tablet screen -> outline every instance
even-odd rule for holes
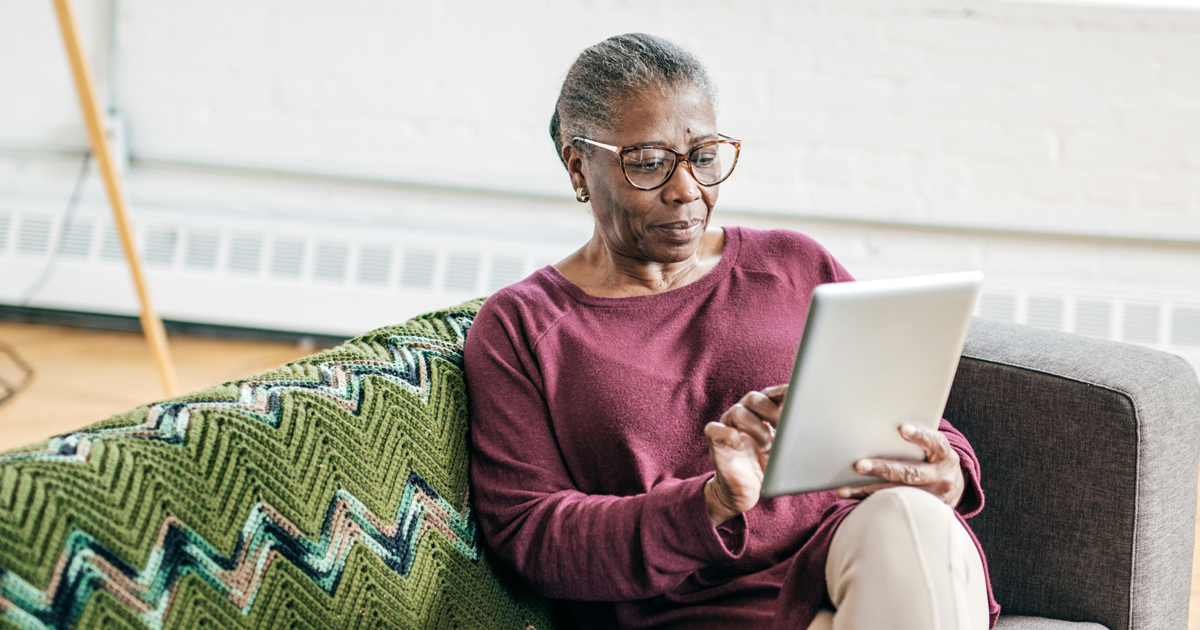
[[[944,410],[982,279],[980,271],[929,276],[820,285],[815,289],[765,476],[762,496],[775,496],[880,482],[879,478],[858,473],[852,466],[864,456],[923,461],[923,449],[902,439],[897,428],[906,423],[937,429]]]

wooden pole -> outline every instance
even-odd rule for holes
[[[151,302],[129,221],[126,200],[121,181],[102,122],[101,112],[96,99],[92,75],[79,38],[77,23],[69,0],[53,0],[72,70],[93,153],[97,160],[105,185],[114,220],[141,304],[140,318],[143,331],[155,361],[164,390],[169,397],[176,394],[177,388],[164,327]]]

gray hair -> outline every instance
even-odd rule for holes
[[[684,49],[666,40],[646,34],[634,33],[614,36],[584,50],[567,73],[550,124],[550,133],[561,161],[563,145],[575,136],[591,137],[596,131],[615,123],[621,101],[645,89],[653,87],[665,92],[671,89],[689,85],[701,88],[715,107],[715,91],[706,71],[697,59]]]

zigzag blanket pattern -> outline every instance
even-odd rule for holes
[[[461,372],[461,348],[478,301],[374,332],[270,373],[142,408],[30,448],[0,454],[0,626],[33,630],[81,627],[177,628],[208,627],[550,628],[544,603],[528,592],[481,548],[467,501],[465,389]]]

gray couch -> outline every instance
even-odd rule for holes
[[[554,628],[550,609],[482,547],[467,512],[467,417],[461,363],[462,337],[478,305],[477,301],[366,334],[344,345],[260,375],[130,411],[40,445],[0,455],[0,628],[276,628],[281,627]],[[986,549],[997,597],[1004,608],[1001,630],[1176,630],[1186,627],[1197,491],[1197,454],[1200,449],[1200,387],[1191,368],[1176,356],[1132,346],[983,320],[974,321],[945,415],[971,440],[982,465],[987,507],[971,522]],[[238,550],[273,548],[265,563]],[[311,549],[347,549],[336,563]],[[79,579],[52,579],[68,566]]]
[[[1149,630],[1181,629],[1187,626],[1196,511],[1198,454],[1200,450],[1200,385],[1191,366],[1178,356],[1139,347],[977,318],[972,324],[945,417],[968,437],[980,459],[987,506],[971,523],[985,548],[996,597],[1004,610],[998,627],[1004,630],[1090,628]]]

